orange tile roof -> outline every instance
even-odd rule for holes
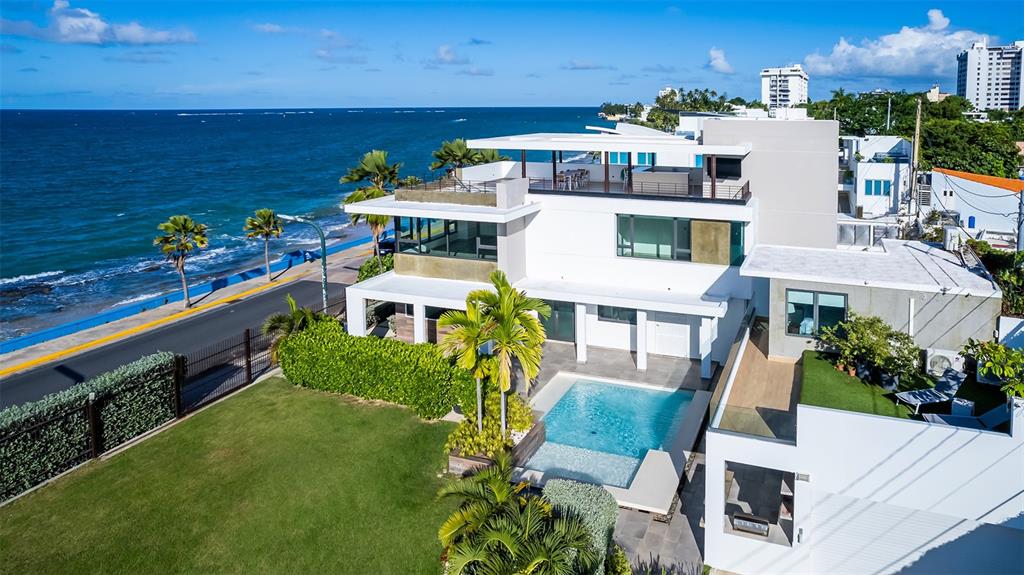
[[[1005,178],[959,171],[936,167],[933,171],[979,183],[996,187],[1016,193],[1024,192],[1024,180]]]

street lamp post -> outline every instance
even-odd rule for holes
[[[316,222],[302,218],[282,214],[278,214],[279,219],[286,221],[305,224],[314,228],[319,236],[321,248],[322,294],[323,313],[327,313],[328,302],[327,287],[327,262],[326,239],[323,229]]]

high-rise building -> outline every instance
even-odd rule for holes
[[[761,71],[761,101],[771,109],[791,107],[808,102],[808,75],[799,64],[778,68],[766,68]]]
[[[978,110],[1015,110],[1024,107],[1024,75],[1022,75],[1022,58],[1024,58],[1024,41],[1017,41],[1008,46],[988,46],[986,42],[976,42],[968,49],[960,53],[957,58],[958,66],[957,95],[966,99]]]

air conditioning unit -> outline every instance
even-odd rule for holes
[[[929,348],[926,353],[926,369],[929,374],[936,376],[942,376],[946,369],[952,368],[957,371],[963,371],[964,367],[964,359],[959,352],[950,350],[933,349]]]

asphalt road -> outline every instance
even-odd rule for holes
[[[180,354],[186,354],[210,346],[230,337],[237,337],[247,328],[258,328],[266,317],[274,313],[286,311],[285,295],[289,293],[303,306],[317,308],[321,307],[321,285],[318,279],[303,279],[277,287],[239,301],[225,304],[195,315],[119,341],[87,351],[81,354],[25,372],[0,379],[0,408],[36,400],[156,351],[169,351]],[[343,301],[345,284],[328,283],[329,307]]]

